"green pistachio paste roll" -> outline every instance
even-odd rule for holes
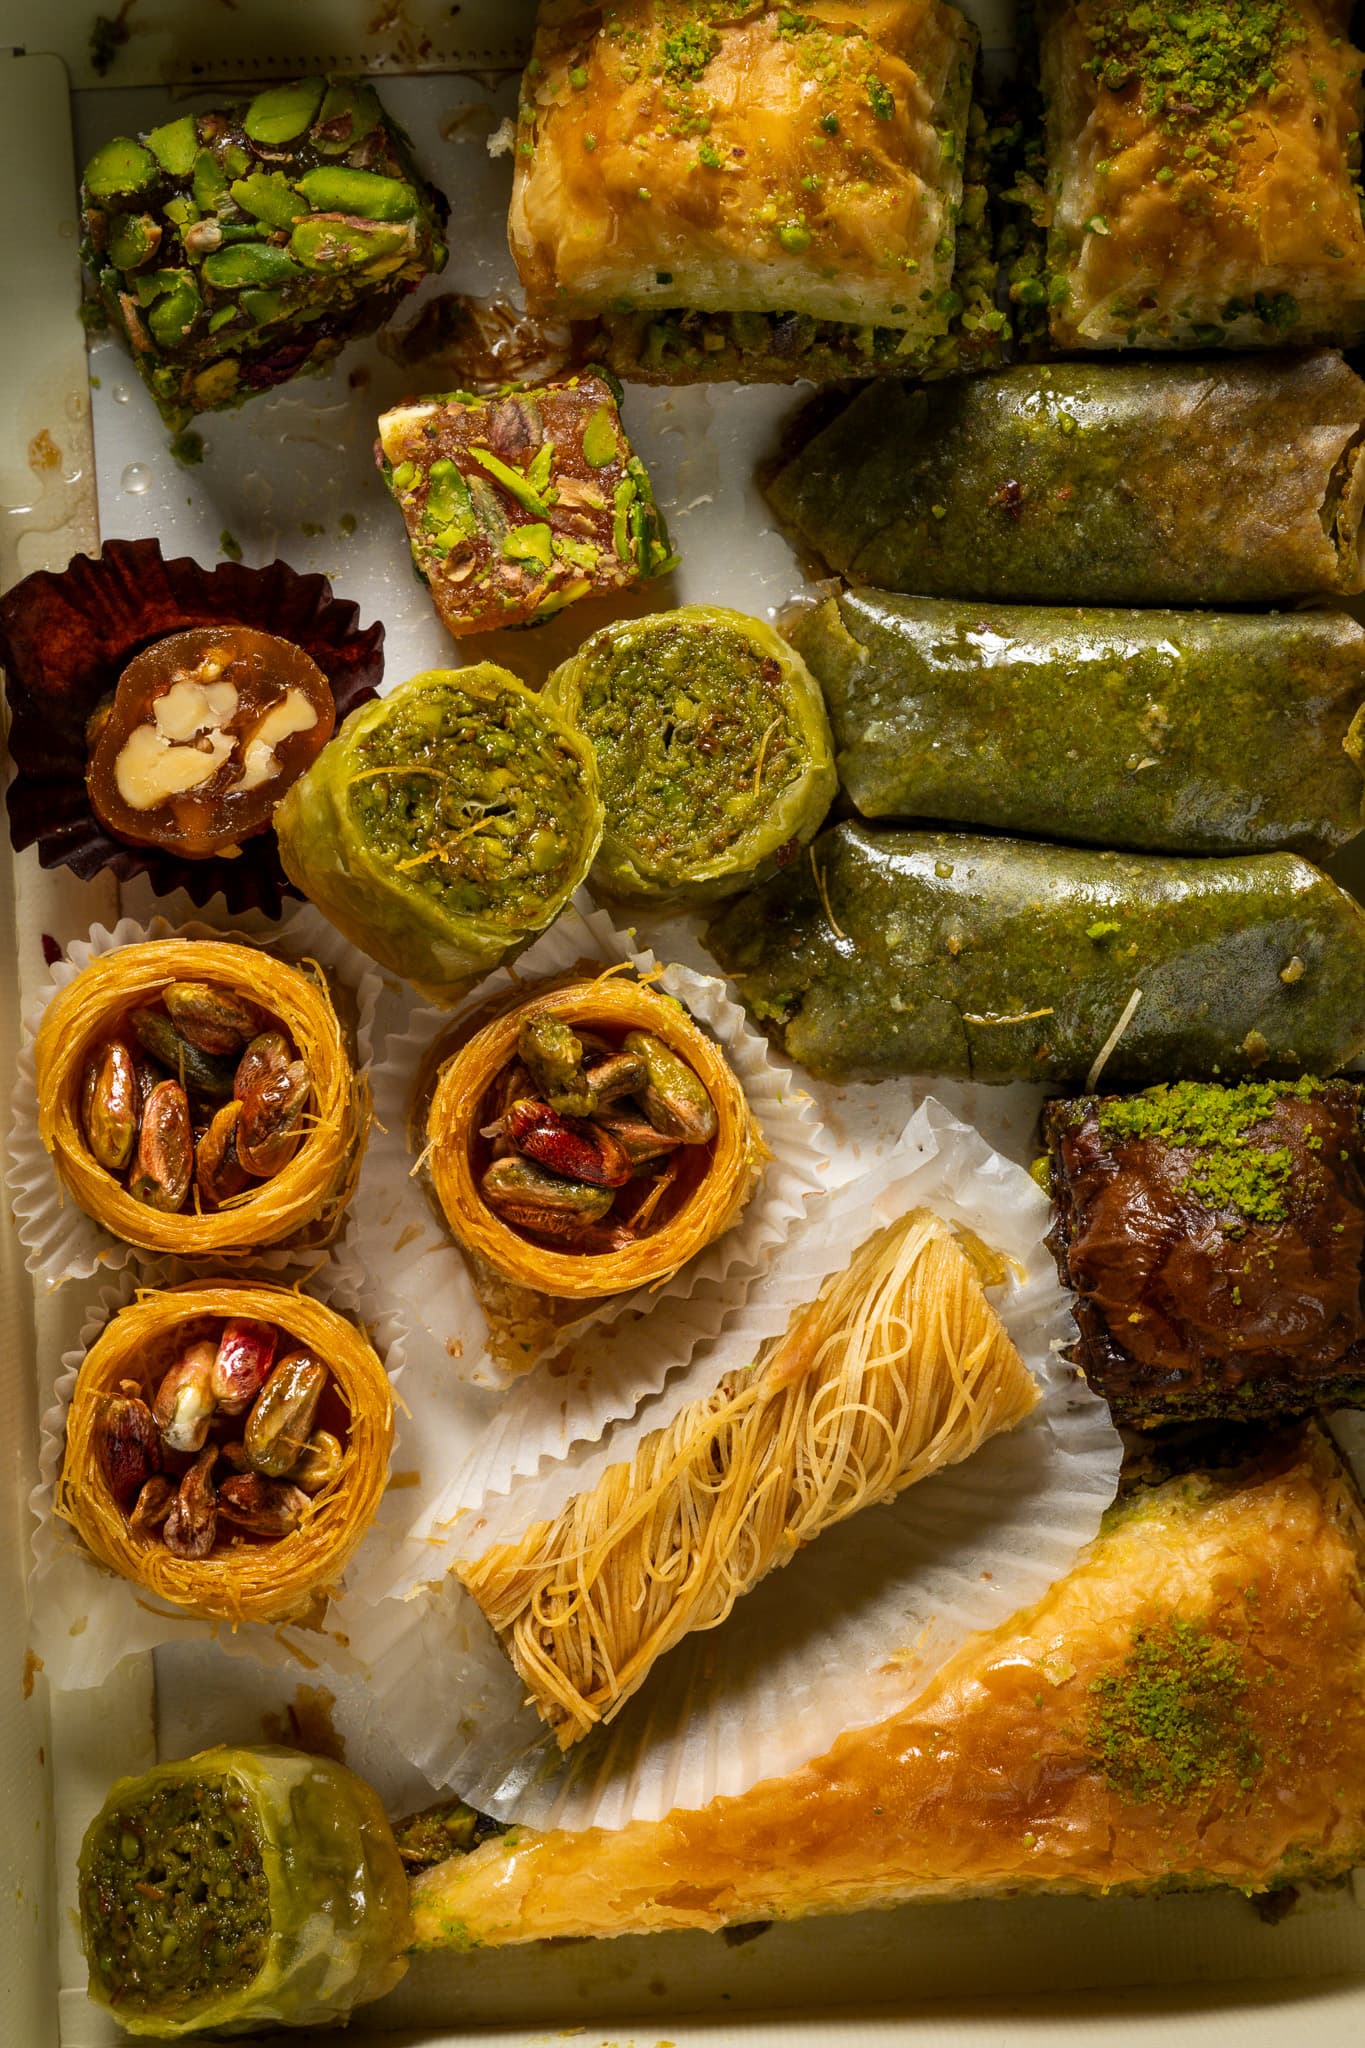
[[[1326,352],[1280,359],[1029,365],[924,389],[870,387],[812,439],[774,478],[768,492],[779,515],[838,572],[855,582],[925,596],[1066,603],[1222,606],[1363,589],[1361,520],[1365,494],[1365,386],[1338,354]]]
[[[467,985],[551,923],[588,872],[602,833],[603,813],[592,749],[555,711],[507,672],[487,663],[455,671],[429,671],[354,713],[275,812],[281,859],[289,877],[354,943],[438,1002],[456,1000]]]
[[[79,1903],[91,1994],[131,2033],[167,2038],[213,2030],[235,2035],[283,2025],[312,2026],[343,2022],[354,2006],[382,1996],[402,1976],[410,1929],[405,1871],[378,1798],[368,1786],[333,1761],[281,1748],[219,1748],[117,1782],[85,1836],[80,1858]]]
[[[731,895],[776,871],[817,832],[836,790],[832,742],[820,692],[801,657],[767,624],[719,606],[691,606],[634,620],[618,621],[597,633],[551,677],[545,695],[594,746],[607,821],[591,879],[602,892],[625,902],[684,905]]]
[[[1138,850],[1203,853],[1288,849],[1323,858],[1361,831],[1365,729],[1365,630],[1344,612],[1306,611],[1266,615],[1015,607],[917,599],[855,589],[802,615],[789,631],[824,691],[835,733],[840,780],[857,810],[869,818],[930,819]]]
[[[721,912],[706,940],[754,1015],[792,1057],[823,1077],[844,1081],[939,1073],[990,1082],[1026,1080],[1092,1087],[1099,1066],[1107,1087],[1141,1086],[1160,1079],[1333,1072],[1365,1049],[1365,911],[1317,869],[1290,853],[1199,859],[1121,853],[944,832],[880,830],[846,822],[821,835],[790,870]]]

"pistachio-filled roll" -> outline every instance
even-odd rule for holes
[[[821,835],[789,871],[723,909],[709,926],[706,942],[783,1051],[821,1076],[842,1081],[937,1073],[989,1082],[1030,1081],[1137,1087],[1172,1075],[1235,1078],[1333,1072],[1365,1051],[1365,914],[1356,902],[1313,865],[1288,852],[1201,859],[1132,854],[962,833],[880,830],[846,822]]]
[[[1322,351],[1293,358],[1033,363],[927,390],[885,385],[866,389],[804,445],[773,479],[768,494],[780,517],[838,573],[857,583],[924,596],[1046,603],[1225,606],[1362,590],[1365,385],[1338,353]]]
[[[730,895],[776,871],[817,831],[836,789],[831,736],[820,691],[801,657],[768,624],[724,607],[696,605],[611,624],[591,637],[551,678],[545,694],[594,746],[607,820],[592,878],[598,889],[623,901],[686,904]]]
[[[119,135],[102,145],[85,165],[81,193],[84,255],[103,303],[168,425],[181,428],[196,413],[237,404],[300,373],[325,367],[351,337],[371,332],[423,278],[445,266],[444,200],[416,171],[403,131],[389,123],[374,92],[362,81],[313,77],[267,87],[248,102],[177,117],[137,137]]]
[[[1320,859],[1361,832],[1365,745],[1365,630],[1343,610],[1298,610],[1272,614],[1081,609],[939,601],[855,588],[799,616],[790,633],[826,694],[836,740],[839,781],[866,818],[930,819],[1139,850],[1203,853],[1290,849]]]
[[[83,1839],[79,1875],[79,1905],[91,1994],[128,2032],[170,2039],[211,2030],[237,2035],[275,2027],[343,2024],[354,2007],[382,1996],[402,1977],[411,1933],[405,1872],[382,1806],[372,1789],[335,1761],[284,1748],[218,1748],[117,1781]]]
[[[468,985],[549,924],[585,877],[601,840],[603,813],[592,749],[556,712],[508,672],[486,662],[457,671],[428,671],[354,714],[274,814],[281,859],[289,877],[351,941],[437,1002],[455,1001]]]

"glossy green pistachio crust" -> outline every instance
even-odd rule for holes
[[[281,1748],[218,1748],[116,1782],[82,1842],[79,1878],[80,1926],[90,1973],[89,1993],[131,2033],[161,2037],[256,2033],[277,2025],[312,2026],[343,2023],[354,2007],[383,1995],[403,1974],[410,1929],[405,1871],[378,1797],[368,1786],[331,1760]]]
[[[168,424],[179,430],[198,412],[232,406],[303,371],[322,368],[349,339],[379,326],[406,293],[445,265],[444,202],[414,169],[406,139],[363,81],[314,77],[265,89],[249,102],[178,118],[138,137],[118,136],[98,148],[85,167],[81,192],[84,259],[94,275],[104,310],[133,353],[135,363]]]
[[[486,662],[456,671],[427,671],[353,714],[276,810],[275,827],[282,862],[289,877],[353,943],[436,1001],[455,1001],[469,984],[550,924],[585,877],[602,838],[603,813],[592,749],[553,709],[506,671]]]
[[[1026,365],[929,389],[871,386],[809,440],[774,477],[768,493],[780,517],[849,581],[925,596],[1048,603],[1223,606],[1360,590],[1365,385],[1338,354],[1323,352],[1288,358]]]
[[[941,1073],[991,1082],[1026,1080],[1085,1086],[1102,1053],[1105,1087],[1141,1086],[1176,1074],[1196,1078],[1332,1073],[1365,1050],[1365,912],[1317,868],[1289,853],[1198,859],[1108,852],[1001,837],[843,825],[821,834],[786,873],[725,908],[708,928],[707,942],[753,1014],[791,1056],[822,1077],[844,1080]]]
[[[832,741],[820,691],[800,656],[767,624],[723,607],[698,605],[613,623],[595,634],[550,678],[545,695],[594,746],[607,821],[591,880],[601,892],[624,902],[679,906],[715,900],[761,881],[792,859],[819,828],[836,790]]]
[[[1140,850],[1183,852],[1295,851],[1323,858],[1361,831],[1365,685],[1365,630],[1343,611],[1305,610],[1274,614],[1104,610],[937,601],[856,589],[830,599],[796,619],[790,634],[824,691],[836,737],[840,781],[857,810],[868,818],[928,819]]]

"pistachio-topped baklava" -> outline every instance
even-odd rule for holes
[[[607,10],[585,10],[573,0],[542,0],[534,50],[523,84],[510,229],[513,251],[534,312],[603,321],[606,357],[620,374],[640,377],[862,375],[886,362],[902,371],[919,368],[964,310],[954,279],[977,34],[946,0],[815,0],[806,8],[718,5],[715,0],[628,0]]]

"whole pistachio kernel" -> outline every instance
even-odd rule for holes
[[[299,221],[291,234],[290,251],[299,264],[312,271],[353,270],[369,265],[400,262],[410,249],[410,229],[406,223],[362,222],[340,214],[314,214]]]
[[[202,268],[205,280],[218,289],[233,289],[245,286],[277,286],[298,275],[298,267],[288,252],[267,243],[245,243],[225,246],[209,254],[204,260]]]
[[[321,78],[309,78],[267,89],[255,97],[247,109],[242,126],[249,140],[267,147],[285,144],[302,135],[312,124],[319,111],[325,91],[325,81]]]
[[[297,182],[297,188],[314,212],[344,214],[366,221],[397,221],[412,218],[419,210],[419,198],[412,186],[400,180],[342,166],[321,166],[306,172]]]

